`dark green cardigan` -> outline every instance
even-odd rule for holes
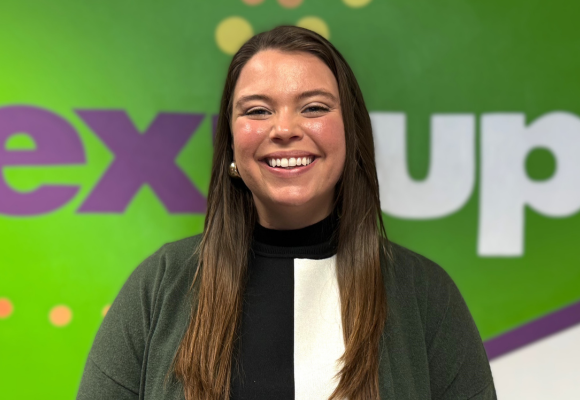
[[[489,364],[478,330],[458,289],[447,273],[435,263],[398,245],[392,244],[393,265],[382,265],[388,300],[388,318],[380,348],[379,382],[381,399],[471,399],[486,400],[497,399]],[[165,380],[174,355],[188,324],[191,307],[189,288],[196,270],[196,261],[191,255],[201,239],[199,235],[165,245],[142,263],[127,280],[103,321],[88,357],[78,394],[77,399],[183,399],[183,389],[179,383]]]

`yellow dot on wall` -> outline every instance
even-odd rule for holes
[[[367,5],[372,1],[370,0],[343,0],[343,1],[346,5],[350,7],[357,8],[363,7]]]
[[[215,37],[217,45],[224,53],[232,55],[236,53],[243,43],[253,36],[253,29],[249,22],[243,18],[235,16],[222,20],[218,25],[215,32]]]
[[[104,306],[101,313],[103,317],[106,316],[106,315],[110,308],[110,305],[106,305],[105,308]]]
[[[319,34],[328,40],[330,38],[330,34],[329,29],[326,23],[321,19],[317,17],[310,16],[300,19],[296,24],[296,26],[308,29],[313,31]]]
[[[254,6],[262,3],[265,0],[241,0],[247,5]]]
[[[0,298],[0,319],[4,319],[9,317],[12,314],[13,310],[13,306],[10,300],[6,298]]]
[[[303,1],[304,0],[278,0],[278,3],[282,6],[286,8],[295,8],[299,6]]]
[[[62,305],[57,305],[50,310],[49,316],[49,320],[54,326],[61,327],[68,325],[72,319],[72,312],[68,306]]]

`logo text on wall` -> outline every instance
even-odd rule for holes
[[[523,113],[491,113],[480,116],[480,203],[478,237],[478,252],[479,256],[510,257],[524,255],[524,212],[527,205],[542,215],[553,217],[568,217],[580,211],[580,118],[568,112],[551,112],[526,125]],[[204,213],[206,208],[205,198],[175,162],[176,157],[194,134],[204,118],[204,114],[186,113],[159,113],[143,134],[139,132],[123,110],[76,110],[77,114],[115,156],[113,160],[77,211],[81,213],[123,213],[137,192],[144,184],[148,184],[170,213]],[[471,197],[476,184],[476,117],[472,114],[432,114],[431,119],[430,167],[427,179],[420,181],[413,180],[408,173],[406,142],[406,117],[404,113],[371,112],[374,133],[377,169],[380,186],[381,208],[386,214],[405,219],[429,219],[445,217],[460,210]],[[31,106],[0,106],[0,167],[19,166],[77,165],[87,163],[84,148],[75,129],[68,121],[48,110]],[[14,190],[7,183],[1,173],[0,178],[0,214],[15,216],[28,216],[44,214],[64,206],[78,193],[79,186],[44,185],[25,193]],[[528,154],[535,148],[547,148],[556,158],[556,172],[549,179],[539,182],[529,179],[525,170],[525,161]],[[35,142],[33,150],[8,150],[6,144],[12,135],[25,133]]]

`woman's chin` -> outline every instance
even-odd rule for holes
[[[295,209],[307,207],[313,202],[307,199],[295,198],[285,198],[281,199],[273,199],[272,204],[274,207],[283,208],[290,208],[288,209],[297,208]]]
[[[263,204],[268,207],[291,210],[292,209],[297,209],[308,208],[321,201],[311,196],[307,196],[301,193],[285,193],[277,193],[267,196],[267,201],[264,201]]]

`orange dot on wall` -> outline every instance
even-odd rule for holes
[[[106,315],[110,308],[110,305],[106,305],[105,308],[104,306],[101,313],[103,317],[106,316]]]
[[[62,327],[68,325],[72,319],[72,312],[69,307],[63,305],[59,305],[52,308],[49,314],[49,319],[52,324],[58,327]]]
[[[278,0],[278,3],[282,6],[286,8],[294,8],[299,6],[303,1],[304,0]]]
[[[11,315],[13,311],[13,306],[9,299],[4,298],[0,298],[0,318],[2,319],[7,318]]]
[[[247,5],[248,5],[252,6],[257,5],[263,2],[265,0],[241,0]]]

